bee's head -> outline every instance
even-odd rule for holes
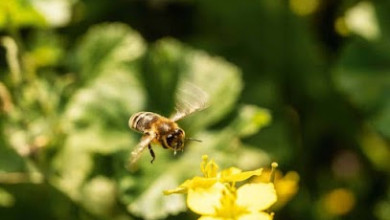
[[[176,154],[176,151],[183,150],[184,147],[185,133],[181,128],[177,128],[171,133],[166,136],[166,141],[167,147],[168,147],[175,151]]]

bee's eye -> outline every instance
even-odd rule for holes
[[[166,140],[166,141],[168,145],[168,146],[172,147],[174,146],[172,146],[175,139],[173,135],[169,134],[171,135],[167,135]]]

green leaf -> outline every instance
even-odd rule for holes
[[[52,166],[58,175],[51,176],[50,181],[53,185],[67,195],[67,196],[76,201],[81,199],[80,188],[86,180],[88,175],[93,169],[93,164],[92,155],[84,150],[82,146],[72,145],[65,143],[65,145],[52,161]]]
[[[127,123],[130,116],[134,113],[143,109],[145,101],[144,91],[137,80],[134,75],[135,74],[130,68],[117,68],[107,72],[103,73],[98,77],[90,82],[89,85],[77,91],[69,102],[65,113],[67,122],[71,128],[78,129],[84,129],[90,126],[98,125],[108,129],[106,130],[117,129],[123,131],[128,129]]]
[[[140,196],[132,203],[127,206],[128,210],[138,216],[141,216],[146,219],[160,219],[168,217],[168,215],[176,215],[180,212],[186,209],[184,197],[181,195],[164,196],[162,192],[164,190],[173,188],[177,187],[180,183],[175,176],[168,172],[164,175],[162,175],[154,180],[153,182],[144,193]]]
[[[142,56],[146,48],[144,41],[139,34],[126,25],[118,23],[110,23],[106,24],[103,24],[92,27],[83,38],[78,47],[76,53],[76,62],[79,70],[84,80],[95,77],[101,73],[115,69],[121,66],[125,66]]]
[[[116,190],[115,183],[110,179],[103,176],[95,177],[84,185],[82,191],[82,196],[81,200],[86,209],[98,216],[105,216],[109,218],[112,214],[111,211],[115,210],[116,200],[116,193],[115,195]]]
[[[25,27],[33,26],[34,27],[43,27],[47,24],[43,16],[35,10],[30,1],[24,0],[8,0],[6,1],[0,1],[0,29],[9,29]]]

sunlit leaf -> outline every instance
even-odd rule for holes
[[[141,110],[145,101],[145,96],[142,88],[141,88],[132,71],[128,69],[113,69],[109,72],[106,72],[90,82],[89,85],[79,90],[72,98],[69,102],[66,113],[66,120],[70,123],[73,128],[83,128],[97,124],[104,127],[109,130],[115,127],[121,130],[128,129],[127,124],[131,114]]]
[[[145,51],[146,47],[144,41],[139,34],[126,25],[118,23],[111,23],[109,24],[103,24],[95,26],[89,30],[80,43],[77,49],[76,61],[78,68],[84,79],[94,77],[105,71],[110,71],[119,67],[126,65],[140,57]]]
[[[44,17],[34,8],[30,1],[24,0],[8,0],[6,1],[0,1],[0,29],[12,28],[31,27],[29,26],[36,27],[44,27],[46,24]]]
[[[110,216],[111,212],[115,209],[116,201],[116,190],[115,183],[111,180],[103,176],[99,176],[94,178],[85,184],[82,191],[82,202],[85,207],[90,211],[100,216]]]
[[[148,188],[148,190],[144,192],[141,196],[127,207],[129,211],[133,213],[146,219],[159,219],[167,217],[169,215],[173,215],[177,214],[185,209],[185,203],[183,195],[163,196],[162,192],[166,189],[173,188],[180,182],[176,180],[175,176],[167,172],[166,174],[162,175],[154,180],[152,184]]]
[[[61,150],[53,160],[53,169],[55,169],[58,174],[51,178],[51,183],[53,184],[75,201],[81,199],[80,188],[93,168],[93,164],[92,155],[84,150],[78,146],[72,145],[68,145],[67,146],[65,142],[65,147]]]

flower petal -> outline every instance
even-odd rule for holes
[[[272,220],[272,216],[270,214],[263,212],[252,212],[254,213],[244,214],[246,215],[242,215],[236,220]]]
[[[258,169],[253,171],[239,172],[237,172],[238,168],[231,167],[233,168],[230,168],[224,172],[221,173],[221,181],[226,182],[238,182],[246,180],[253,176],[257,176],[261,175],[262,171],[262,169]],[[230,173],[232,175],[226,175]],[[229,171],[230,170],[232,171]]]
[[[184,185],[184,183],[182,186],[189,188],[187,189],[200,188],[208,188],[215,184],[217,181],[217,179],[215,178],[210,178],[198,177],[194,177],[194,178],[190,180],[191,181]]]
[[[178,188],[168,190],[164,190],[163,193],[165,195],[169,195],[177,193],[177,194],[181,193],[179,194],[183,194],[187,193],[187,188],[181,187],[176,187]]]
[[[180,193],[184,194],[188,192],[188,189],[196,188],[200,187],[203,188],[207,188],[214,184],[218,180],[215,178],[210,178],[198,177],[194,177],[193,179],[187,180],[178,187],[174,189],[166,190],[163,191],[164,195],[168,195],[176,193]]]
[[[211,186],[207,188],[193,188],[189,189],[187,199],[187,206],[194,212],[203,215],[213,215],[216,213],[216,209],[221,206],[220,205],[220,201],[222,196],[222,192],[225,188],[225,186],[221,183],[217,182]]]
[[[247,208],[252,211],[259,211],[264,210],[268,208],[276,202],[277,198],[275,189],[273,183],[254,183],[250,184],[246,184],[241,187],[237,190],[237,197],[236,201],[237,205]]]
[[[236,167],[230,167],[230,168],[222,170],[219,175],[220,178],[223,178],[237,174],[239,174],[243,171],[242,170]]]

